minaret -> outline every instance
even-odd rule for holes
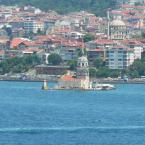
[[[110,9],[108,9],[107,14],[107,38],[110,39]]]

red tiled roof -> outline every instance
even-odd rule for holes
[[[70,75],[65,75],[61,77],[61,80],[66,81],[73,81],[77,80],[77,79]]]
[[[16,38],[12,40],[11,43],[11,47],[15,47],[19,44],[24,41],[24,40],[20,38]]]
[[[28,40],[29,39],[19,38],[14,38],[11,42],[11,46],[9,47],[13,48],[17,48],[22,42],[25,46],[26,44],[26,48],[27,47],[39,46],[41,43],[36,42]]]
[[[5,51],[4,50],[0,50],[0,55],[4,55],[5,53]]]
[[[24,42],[25,42],[29,41],[23,38],[14,38],[11,42],[11,46],[9,47],[13,48],[17,48],[18,46],[19,45]]]
[[[107,44],[114,44],[114,41],[109,39],[99,39],[101,40],[98,39],[94,41],[96,42],[95,43],[104,45]]]
[[[123,40],[122,43],[126,45],[132,44],[135,45],[142,45],[144,44],[140,41],[136,40],[131,39],[133,40]]]
[[[135,8],[135,6],[127,4],[125,4],[121,6],[123,7],[121,8]]]
[[[90,49],[87,51],[92,51],[95,52],[93,51],[98,52],[103,52],[103,49],[99,48],[95,48],[97,49]]]
[[[42,49],[34,48],[28,48],[24,50],[23,53],[36,53],[34,52],[38,53],[44,51]]]
[[[63,76],[62,76],[60,80],[65,81],[69,81],[67,82],[72,81],[76,81],[74,82],[80,81],[85,79],[79,79],[74,77],[70,75],[65,75]]]

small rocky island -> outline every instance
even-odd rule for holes
[[[73,89],[78,90],[110,90],[115,89],[114,85],[108,84],[102,84],[92,81],[90,81],[89,74],[89,66],[87,56],[84,55],[78,58],[76,74],[75,76],[69,75],[64,75],[60,78],[58,82],[58,87],[57,85],[56,89],[60,89],[75,90]]]

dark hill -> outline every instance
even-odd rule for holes
[[[115,4],[115,0],[0,0],[0,4],[7,5],[21,5],[19,6],[28,5],[32,5],[39,8],[43,10],[54,10],[60,13],[64,14],[69,12],[82,10],[86,10],[90,12],[92,12],[99,15],[104,15],[107,8],[114,8]]]

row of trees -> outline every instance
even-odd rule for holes
[[[140,61],[139,59],[135,61],[134,62],[128,69],[124,71],[125,73],[126,74],[132,78],[139,78],[141,76],[145,76],[145,58],[143,57]]]
[[[90,77],[96,78],[97,76],[98,78],[105,77],[110,77],[115,78],[119,76],[120,75],[120,71],[118,70],[112,70],[106,67],[106,65],[105,61],[104,61],[100,58],[99,58],[95,60],[92,65],[92,66],[94,66],[89,69],[90,75]]]
[[[113,70],[109,69],[105,66],[105,62],[101,59],[97,59],[93,62],[92,67],[89,68],[89,71],[90,77],[96,78],[97,77],[101,78],[102,77],[114,77],[114,78],[119,76],[120,75],[120,71],[118,70]],[[73,61],[69,61],[68,64],[70,66],[70,70],[75,71],[76,71],[77,63],[77,61],[75,60],[71,60]]]
[[[130,67],[125,70],[112,70],[106,67],[106,66],[105,62],[101,59],[100,60],[99,58],[94,61],[89,69],[90,75],[90,77],[96,78],[96,77],[100,78],[101,77],[110,77],[115,78],[124,74],[128,75],[131,78],[138,78],[141,76],[145,76],[145,58],[143,58],[140,60],[136,60]],[[0,63],[0,74],[13,73],[22,73],[27,71],[37,65],[42,63],[42,60],[36,55],[30,55],[32,56],[17,57],[8,59]],[[62,59],[59,55],[54,53],[49,56],[48,59],[50,65],[59,65],[62,63]],[[68,64],[70,66],[70,70],[75,71],[76,71],[77,64],[77,60],[71,60],[73,61],[69,61]]]
[[[49,64],[54,65],[59,65],[62,61],[62,60],[61,56],[55,53],[54,53],[50,55],[49,54],[48,60]]]
[[[98,78],[103,77],[110,77],[115,78],[125,74],[131,78],[139,78],[141,76],[145,76],[145,59],[144,57],[140,60],[135,60],[133,64],[128,68],[124,70],[115,70],[109,69],[106,65],[105,61],[104,61],[100,58],[98,58],[94,61],[93,62],[91,65],[90,70],[89,68],[90,76],[91,77],[95,77],[93,78],[100,77]],[[61,65],[59,64],[63,63],[61,56],[58,56],[60,55],[53,53],[55,54],[51,54],[48,58],[49,64],[52,65]],[[73,61],[69,61],[68,64],[70,66],[70,70],[75,71],[76,71],[77,64],[77,60],[71,60]]]
[[[133,64],[127,68],[123,70],[111,70],[106,67],[105,66],[105,62],[104,62],[100,59],[96,59],[93,64],[95,66],[91,68],[90,69],[90,76],[93,77],[116,77],[126,75],[131,78],[140,78],[141,76],[145,76],[145,57],[143,57],[143,58],[139,60],[140,59],[135,60]]]
[[[90,77],[96,78],[96,77],[100,78],[100,77],[104,78],[102,77],[110,77],[115,78],[117,77],[126,75],[130,77],[131,78],[140,78],[141,76],[145,76],[145,59],[144,57],[140,60],[135,60],[133,64],[128,68],[123,70],[114,70],[107,68],[105,62],[101,59],[99,59],[99,58],[95,60],[89,70],[90,74]],[[78,61],[74,60],[68,63],[70,67],[70,69],[75,71],[77,66],[77,62]]]
[[[36,55],[30,55],[32,56],[19,57],[11,58],[4,61],[0,63],[0,74],[13,73],[22,73],[27,71],[35,66],[39,64],[41,64],[41,59]]]
[[[57,12],[65,14],[66,13],[74,11],[85,10],[93,12],[96,14],[103,15],[105,10],[108,8],[113,8],[115,6],[116,2],[115,0],[2,0],[1,2],[0,0],[0,4],[9,5],[15,5],[17,4],[21,6],[29,4],[30,5],[32,5],[38,7],[43,10],[48,10],[48,9],[57,11]]]

